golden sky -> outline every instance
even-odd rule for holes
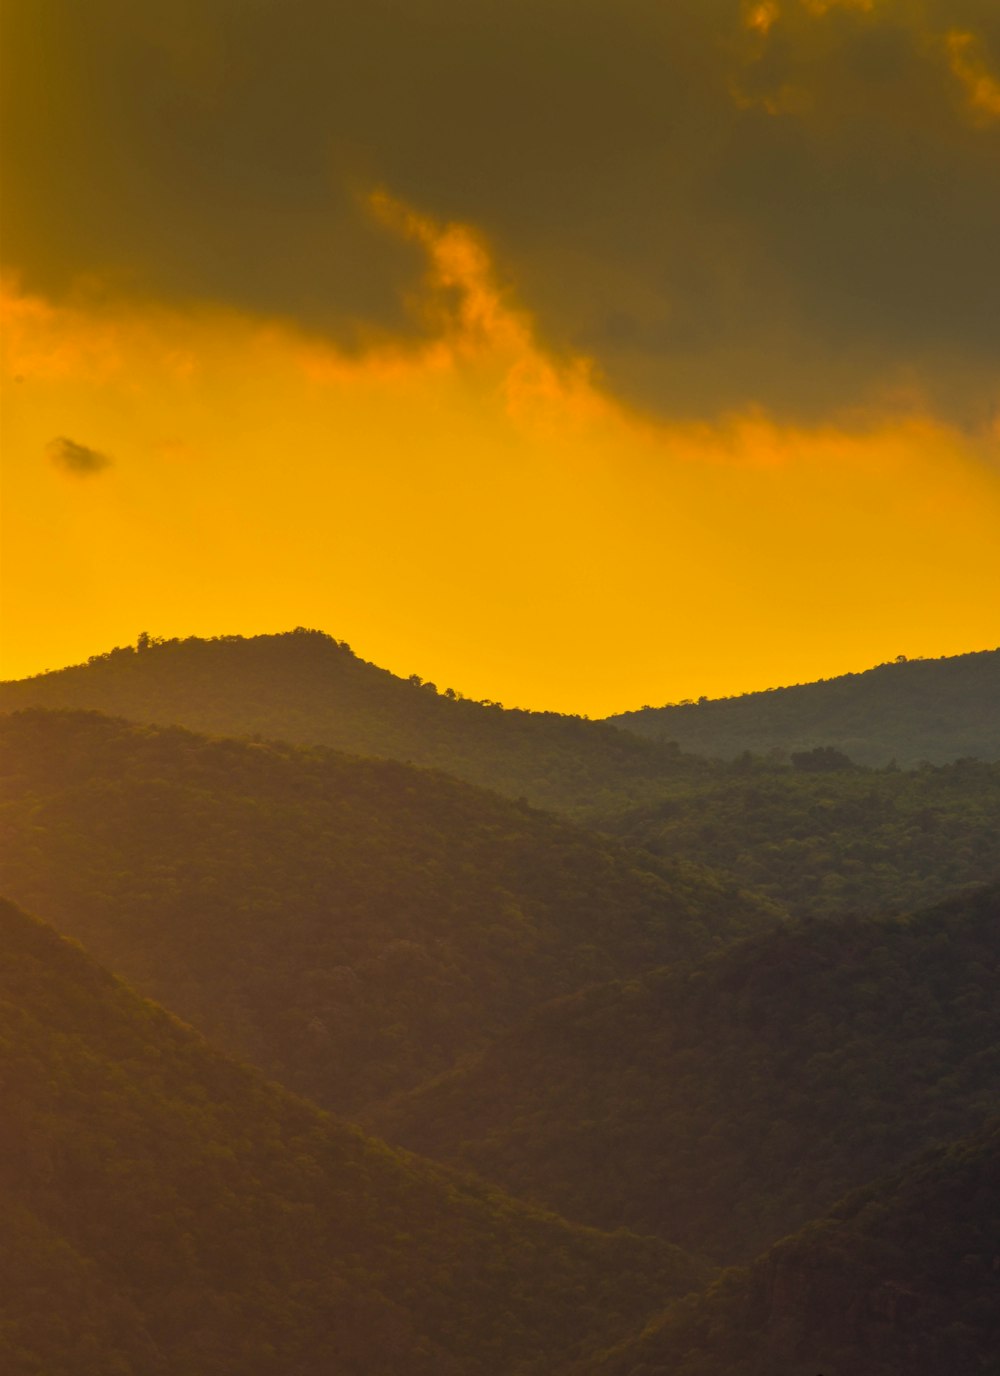
[[[602,714],[634,706],[802,681],[907,656],[957,653],[998,644],[1000,495],[1000,189],[1000,7],[975,0],[675,0],[393,5],[160,0],[6,0],[4,14],[2,673],[17,677],[152,635],[247,633],[316,625],[388,668],[509,704]]]

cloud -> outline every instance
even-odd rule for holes
[[[988,70],[974,35],[953,30],[946,35],[946,46],[952,71],[964,89],[975,118],[986,121],[1000,120],[1000,82]]]
[[[123,296],[180,306],[206,301],[289,320],[360,353],[380,339],[432,340],[438,323],[420,307],[426,243],[370,212],[368,196],[377,185],[436,222],[473,225],[554,356],[589,356],[606,385],[636,408],[672,417],[707,420],[756,408],[799,424],[913,404],[974,430],[1000,401],[1000,281],[993,265],[1000,234],[1000,119],[993,118],[994,76],[1000,69],[1000,9],[993,0],[488,0],[427,0],[403,7],[388,0],[257,0],[250,6],[231,0],[11,0],[4,8],[9,169],[3,244],[28,291],[55,298]]]
[[[102,452],[76,442],[66,437],[59,437],[50,441],[46,447],[46,453],[52,463],[66,472],[78,477],[87,477],[95,475],[110,467],[112,463],[111,458]]]

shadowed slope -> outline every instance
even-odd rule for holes
[[[0,906],[0,1062],[4,1107],[0,1123],[0,1366],[8,1376],[314,1376],[334,1370],[347,1376],[490,1376],[513,1369],[551,1370],[554,1359],[641,1322],[660,1286],[682,1293],[703,1275],[685,1256],[654,1241],[577,1229],[432,1165],[388,1150],[222,1056],[156,1006],[144,1002],[75,948],[4,901]]]
[[[1000,890],[994,887],[902,920],[795,925],[754,937],[690,969],[654,972],[632,981],[595,988],[548,1006],[476,1059],[371,1115],[377,1132],[422,1152],[462,1164],[575,1218],[604,1226],[639,1225],[728,1261],[743,1260],[829,1207],[845,1191],[904,1161],[916,1150],[978,1128],[1000,1099]]]
[[[852,1195],[826,1218],[777,1245],[746,1271],[728,1272],[707,1295],[679,1302],[639,1337],[598,1359],[572,1367],[572,1376],[763,1376],[819,1372],[833,1376],[994,1376],[1000,1344],[1000,1127],[995,1124],[975,1136],[932,1152],[909,1168]]]
[[[137,727],[96,714],[29,712],[0,717],[0,889],[93,950],[99,958],[227,1046],[295,1088],[342,1112],[425,1078],[486,1041],[542,1001],[594,981],[701,951],[725,936],[772,921],[772,910],[693,867],[640,858],[599,837],[441,775],[390,762],[232,740],[209,740],[178,728]]]

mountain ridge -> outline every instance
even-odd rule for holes
[[[299,629],[279,635],[162,641],[145,640],[91,658],[87,663],[0,685],[0,713],[31,707],[96,710],[144,723],[182,726],[209,734],[261,738],[328,747],[370,757],[389,758],[444,771],[467,781],[565,814],[583,814],[659,795],[687,777],[712,771],[707,762],[681,756],[675,748],[647,742],[608,723],[550,712],[533,712],[441,693],[415,675],[407,681],[359,658],[350,647],[321,632]]]
[[[734,758],[746,751],[762,754],[778,751],[788,755],[834,746],[859,764],[882,766],[894,761],[903,768],[927,762],[939,765],[966,756],[1000,760],[1000,648],[932,659],[897,659],[866,670],[815,681],[726,697],[637,709],[609,715],[605,720],[649,739],[675,742],[684,750],[711,757]]]

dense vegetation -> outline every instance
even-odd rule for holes
[[[996,1376],[1000,1351],[1000,1126],[995,1123],[976,1136],[932,1152],[911,1168],[854,1194],[824,1220],[779,1244],[747,1271],[728,1272],[707,1295],[680,1301],[639,1337],[599,1359],[573,1366],[572,1376],[811,1376]]]
[[[680,1294],[704,1278],[704,1271],[674,1249],[623,1233],[609,1236],[570,1226],[433,1165],[387,1150],[223,1057],[160,1009],[138,998],[79,951],[7,903],[0,903],[0,1227],[0,1369],[11,1376],[340,1376],[494,1376],[499,1371],[551,1370],[556,1357],[616,1338],[652,1311],[658,1286]]]
[[[301,631],[282,636],[140,643],[66,671],[0,687],[0,886],[222,1044],[285,1083],[446,1164],[434,1166],[377,1144],[241,1068],[8,904],[0,908],[0,1370],[35,1376],[524,1376],[568,1369],[585,1376],[982,1376],[999,1344],[997,1132],[981,1136],[860,1194],[599,1360],[580,1355],[616,1342],[704,1274],[673,1242],[727,1262],[745,1262],[855,1188],[929,1147],[982,1129],[1000,1091],[1000,886],[928,899],[1000,875],[1000,765],[970,758],[906,771],[852,762],[1000,755],[1000,652],[912,664],[750,698],[639,714],[629,728],[477,703],[380,671],[323,634]],[[600,837],[532,809],[535,803],[602,826]],[[454,1163],[535,1203],[449,1173]],[[660,733],[734,761],[688,757]],[[147,725],[76,711],[12,708],[106,708]],[[209,739],[184,726],[251,739]]]
[[[197,731],[232,736],[257,736],[310,745],[320,744],[367,756],[395,759],[434,768],[536,805],[568,813],[609,810],[663,794],[688,777],[703,775],[711,766],[604,723],[551,713],[504,710],[500,704],[468,700],[413,677],[406,681],[355,656],[348,646],[321,633],[302,629],[281,635],[155,642],[141,637],[139,647],[122,647],[81,665],[0,686],[0,712],[30,707],[93,709],[147,723],[180,724]]]
[[[603,819],[604,831],[663,856],[697,860],[770,897],[798,916],[821,916],[877,910],[901,911],[932,902],[963,884],[989,882],[1000,873],[1000,765],[966,760],[947,766],[922,768],[911,772],[846,768],[805,770],[745,761],[708,786]]]
[[[613,974],[624,974],[705,949],[724,936],[772,921],[770,909],[690,866],[634,856],[606,840],[438,774],[386,761],[362,760],[325,751],[202,738],[179,728],[137,727],[93,713],[24,712],[0,718],[0,821],[7,841],[0,855],[0,889],[90,948],[100,959],[213,1037],[294,1088],[344,1111],[444,1068],[544,1000]]]
[[[263,736],[432,766],[518,799],[552,808],[662,856],[691,859],[729,874],[733,883],[764,891],[797,914],[814,915],[880,908],[899,910],[930,902],[964,882],[988,882],[1000,869],[1000,763],[912,771],[859,769],[831,746],[796,752],[792,763],[746,756],[728,765],[704,760],[604,724],[554,714],[515,712],[440,694],[431,686],[403,680],[358,659],[347,647],[317,632],[300,631],[277,636],[142,643],[56,673],[0,686],[0,709],[28,705],[102,708],[142,722],[168,722],[233,736]],[[959,665],[979,666],[980,678],[1000,657],[1000,653],[939,662],[946,677]],[[920,662],[899,668],[929,673],[935,665]],[[999,719],[994,693],[986,716]]]
[[[593,989],[554,1003],[470,1063],[374,1114],[379,1133],[429,1155],[461,1163],[572,1218],[606,1226],[633,1225],[710,1252],[723,1263],[745,1259],[827,1209],[845,1191],[898,1164],[920,1148],[976,1129],[996,1106],[1000,1089],[1000,887],[970,894],[908,919],[789,925],[748,940],[692,968],[667,970]]]
[[[642,709],[613,716],[608,720],[653,741],[676,741],[685,750],[712,757],[733,758],[746,751],[762,754],[777,750],[785,755],[833,745],[857,762],[881,767],[894,759],[902,767],[947,762],[966,757],[1000,760],[1000,649],[935,660],[896,661],[867,671],[818,682],[728,698]]]

